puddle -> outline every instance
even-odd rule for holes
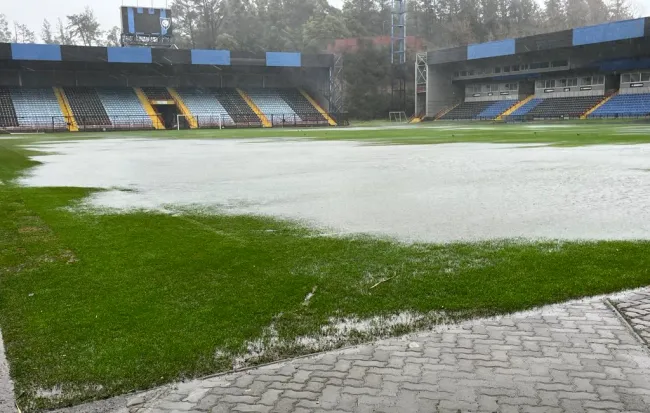
[[[618,145],[569,148],[539,147],[522,150],[520,145],[471,144],[419,145],[365,145],[354,142],[296,141],[204,140],[134,140],[104,139],[39,145],[38,149],[54,154],[34,157],[42,163],[20,182],[29,186],[61,186],[126,188],[130,191],[110,190],[96,194],[86,201],[89,207],[127,210],[139,208],[164,210],[169,204],[179,208],[200,206],[230,213],[261,214],[300,220],[335,233],[365,233],[394,237],[404,240],[441,242],[503,238],[618,239],[650,239],[650,180],[646,171],[650,168],[650,145]]]

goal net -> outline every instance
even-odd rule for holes
[[[393,112],[389,112],[389,119],[391,123],[407,123],[408,121],[408,117],[407,117],[405,112],[403,111],[400,112],[396,111],[391,111]]]
[[[179,130],[183,129],[198,128],[214,128],[223,129],[223,115],[191,115],[177,114],[176,118],[176,122],[175,129]]]

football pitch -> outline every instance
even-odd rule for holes
[[[430,123],[414,127],[364,127],[337,129],[207,130],[121,133],[0,136],[0,323],[19,407],[27,411],[66,406],[163,384],[425,328],[440,323],[523,310],[550,303],[644,286],[650,284],[650,123],[573,122],[540,124]]]

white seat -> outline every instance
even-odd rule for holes
[[[19,125],[25,127],[48,128],[63,129],[68,127],[57,99],[52,88],[12,88],[10,92]]]
[[[135,128],[153,128],[152,121],[132,88],[115,88],[113,89],[97,89],[98,95],[111,122],[114,127]]]

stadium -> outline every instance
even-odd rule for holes
[[[610,23],[553,33],[434,51],[418,56],[416,74],[416,113],[426,118],[445,120],[494,120],[517,121],[567,119],[647,118],[650,110],[650,62],[648,54],[650,47],[650,18]]]
[[[0,412],[115,413],[229,412],[650,412],[650,314],[650,17],[420,53],[408,64],[404,2],[398,1],[390,42],[391,78],[379,86],[396,96],[396,106],[382,119],[361,122],[349,118],[345,56],[337,53],[187,49],[173,47],[171,10],[122,7],[122,47],[0,43]],[[416,110],[408,114],[403,93],[414,96]]]

